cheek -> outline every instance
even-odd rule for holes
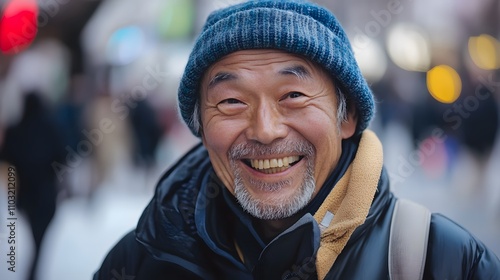
[[[314,139],[311,140],[316,152],[315,154],[316,158],[314,160],[315,168],[314,173],[317,184],[317,188],[321,188],[328,177],[338,164],[339,159],[342,151],[341,144],[341,139],[338,135],[338,131],[336,127],[329,132],[329,133],[324,129],[317,128],[316,131],[319,131]]]
[[[319,110],[310,110],[310,112],[303,111],[296,115],[291,118],[290,125],[294,127],[301,135],[309,141],[317,148],[322,146],[327,145],[333,141],[333,139],[339,138],[339,130],[337,125],[336,120],[332,115],[324,112],[324,110]]]
[[[294,120],[294,127],[297,132],[314,146],[315,152],[315,157],[314,161],[315,167],[314,174],[319,187],[320,187],[337,164],[341,151],[341,139],[337,125],[330,115],[316,112],[316,114],[302,114],[301,117]]]
[[[231,147],[237,140],[241,132],[240,126],[236,125],[234,121],[220,120],[214,118],[203,125],[203,132],[202,139],[204,145],[208,151],[214,170],[218,176],[229,190],[233,193],[233,184],[234,178],[231,166],[227,155]]]
[[[204,143],[207,148],[212,150],[218,153],[226,153],[242,132],[242,125],[236,121],[226,120],[220,120],[212,119],[211,121],[207,122],[207,124],[203,126],[203,133]]]
[[[220,130],[220,133],[216,133],[216,130],[208,129],[204,130],[203,141],[204,145],[208,151],[210,158],[215,169],[217,173],[220,173],[222,169],[227,169],[229,168],[224,166],[229,165],[229,163],[226,156],[230,146],[230,142],[226,142],[227,137],[225,137],[224,132]]]
[[[308,129],[309,133],[304,136],[314,147],[316,154],[316,163],[318,167],[329,165],[332,163],[332,159],[336,161],[341,145],[341,139],[338,133],[337,127],[327,126],[310,125]]]

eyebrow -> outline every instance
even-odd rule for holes
[[[303,66],[299,65],[295,65],[295,66],[288,67],[283,69],[279,71],[279,74],[284,75],[293,75],[299,78],[300,79],[307,79],[311,77],[311,75],[309,71]]]
[[[311,75],[309,71],[303,66],[299,65],[294,65],[280,70],[278,73],[281,75],[292,75],[297,77],[300,79],[307,79],[311,77]],[[208,85],[208,88],[212,88],[219,84],[223,82],[237,79],[238,77],[234,74],[226,72],[220,72],[215,75],[210,81]]]
[[[218,84],[224,81],[233,80],[237,78],[237,76],[231,73],[223,72],[219,72],[221,73],[217,73],[210,81],[208,87],[211,88],[215,87]]]

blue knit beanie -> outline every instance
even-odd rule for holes
[[[361,133],[368,125],[375,112],[373,95],[359,69],[346,34],[334,15],[326,9],[306,1],[290,0],[253,0],[213,12],[208,18],[201,33],[196,41],[182,77],[178,93],[179,110],[183,119],[194,135],[200,137],[200,131],[195,125],[199,121],[192,118],[199,118],[196,105],[200,97],[200,84],[205,71],[216,61],[229,54],[240,50],[255,49],[277,49],[301,55],[323,66],[342,90],[348,100],[352,101],[356,108],[358,119],[356,133]]]

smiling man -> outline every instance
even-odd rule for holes
[[[395,198],[390,192],[388,175],[383,167],[382,148],[376,136],[366,129],[374,113],[373,96],[357,65],[346,35],[334,16],[327,10],[305,1],[263,1],[246,2],[214,12],[209,18],[193,49],[180,84],[178,96],[181,116],[191,130],[203,142],[186,155],[161,178],[154,197],[143,214],[135,231],[128,234],[112,250],[93,279],[113,279],[122,273],[140,279],[419,279],[495,279],[500,278],[500,261],[479,241],[447,218],[416,209],[425,215],[406,214],[407,219],[399,222],[392,213],[402,213]],[[393,233],[399,228],[407,229],[396,239],[409,240],[406,244],[392,243]],[[419,235],[420,228],[428,228],[424,235]],[[427,216],[423,223],[416,220]]]
[[[341,153],[341,140],[349,138],[353,135],[356,124],[353,113],[346,117],[344,107],[339,110],[336,90],[332,81],[326,72],[305,58],[277,50],[247,50],[233,53],[226,56],[209,68],[202,81],[200,101],[201,105],[202,141],[207,149],[216,174],[245,210],[255,217],[267,221],[279,220],[290,217],[304,207],[318,191],[337,164]]]

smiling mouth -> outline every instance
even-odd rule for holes
[[[282,172],[287,169],[298,163],[304,156],[288,156],[288,157],[269,159],[244,159],[243,161],[245,164],[253,169],[266,174],[272,174]]]

